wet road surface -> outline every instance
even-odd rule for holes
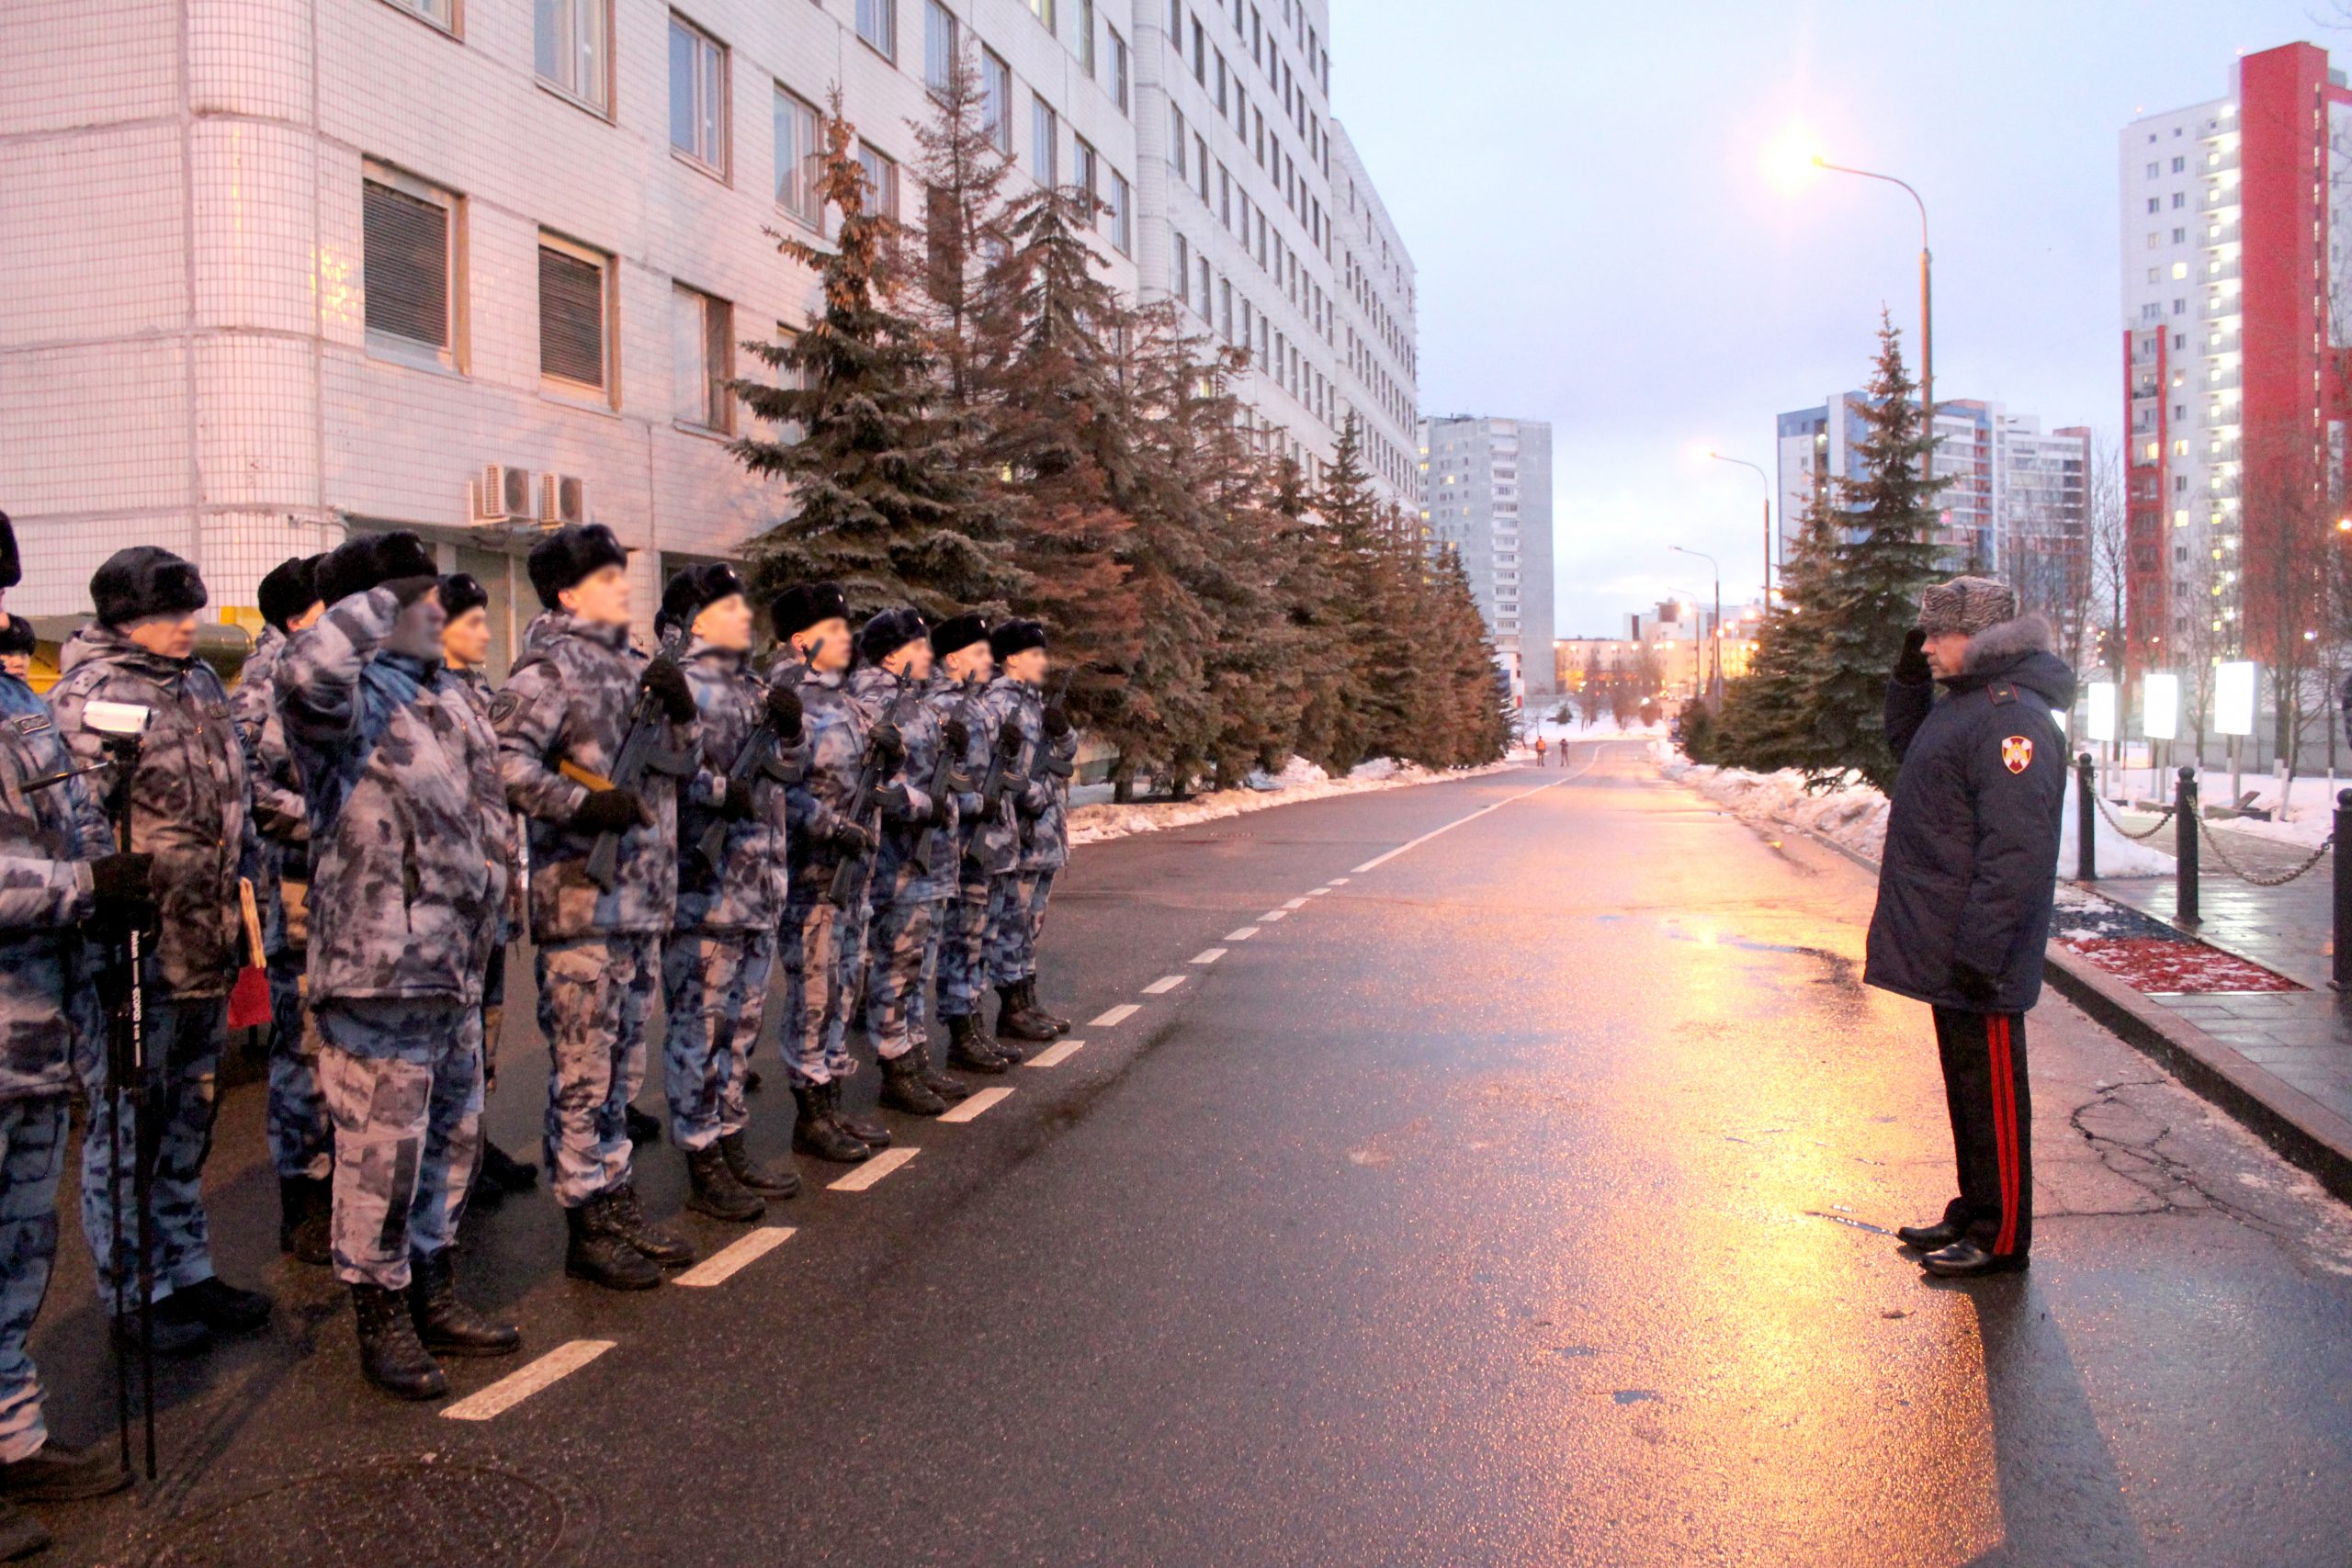
[[[717,1283],[620,1298],[561,1278],[560,1218],[542,1191],[491,1215],[459,1265],[470,1293],[517,1315],[533,1358],[563,1347],[577,1368],[481,1422],[391,1402],[357,1383],[347,1305],[323,1275],[278,1259],[255,1085],[229,1096],[210,1188],[224,1274],[277,1294],[269,1332],[165,1371],[164,1483],[106,1503],[44,1509],[66,1562],[213,1563],[2109,1564],[2343,1564],[2352,1547],[2352,1216],[2053,996],[2030,1020],[2040,1205],[2032,1273],[1965,1286],[1928,1283],[1886,1233],[1949,1195],[1949,1140],[1924,1009],[1859,986],[1869,874],[1810,842],[1768,840],[1668,783],[1630,745],[1575,750],[1582,771],[1529,770],[1325,802],[1081,849],[1052,908],[1044,989],[1085,1043],[963,1125],[893,1120],[914,1156],[861,1191],[815,1190],[770,1213],[793,1233]],[[69,1217],[58,1283],[36,1343],[68,1439],[99,1437],[112,1412],[86,1261]],[[509,1148],[529,1149],[541,1062],[518,998],[492,1130]],[[640,1154],[649,1210],[674,1213],[684,1181],[673,1149]],[[755,1147],[782,1151],[781,1083],[755,1101]],[[511,1361],[449,1363],[460,1396],[516,1371]],[[683,1214],[707,1253],[743,1233]]]

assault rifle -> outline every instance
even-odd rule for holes
[[[638,793],[650,773],[675,778],[691,776],[695,770],[693,755],[663,749],[670,723],[657,694],[641,688],[633,705],[629,725],[609,778],[601,777],[566,762],[560,771],[594,790],[624,789]],[[586,861],[586,874],[601,890],[611,892],[617,884],[621,830],[600,833]],[[673,658],[684,638],[684,628],[673,627],[663,636],[658,658]]]
[[[852,822],[867,829],[873,842],[863,853],[843,853],[829,890],[829,899],[837,908],[847,909],[854,906],[861,870],[879,847],[879,795],[885,778],[904,756],[903,739],[894,719],[908,693],[902,692],[870,732],[846,818]]]
[[[1049,754],[1052,736],[1045,734],[1041,718],[1041,739],[1035,755],[1029,758],[1023,769],[1024,787],[1052,776],[1068,777],[1071,770],[1067,763],[1057,763]],[[1051,701],[1041,705],[1041,714],[1057,712],[1065,700],[1076,666],[1066,666]]]
[[[797,782],[798,771],[786,766],[780,751],[784,744],[771,714],[765,714],[745,740],[726,775],[729,792],[739,783],[748,786],[763,776],[781,785]],[[716,816],[697,840],[696,850],[706,865],[715,871],[719,867],[729,823],[723,816]]]
[[[943,720],[941,743],[929,786],[933,809],[919,838],[912,857],[917,864],[930,869],[933,846],[942,819],[946,814],[946,801],[960,783],[967,787],[972,781],[959,771],[963,752],[969,743],[969,732],[959,715]]]

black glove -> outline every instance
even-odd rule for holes
[[[943,735],[946,745],[952,753],[959,757],[968,749],[970,737],[968,727],[958,717],[950,717],[943,723]]]
[[[1043,727],[1046,737],[1057,740],[1069,734],[1073,727],[1064,709],[1057,705],[1045,709],[1043,716]]]
[[[152,916],[153,909],[152,879],[153,857],[145,853],[118,852],[91,862],[96,918],[110,923],[137,923]]]
[[[399,607],[405,609],[424,594],[437,588],[440,579],[431,573],[388,581],[380,585],[392,591]]]
[[[683,724],[694,721],[697,716],[697,709],[692,691],[680,666],[673,658],[663,655],[650,661],[640,679],[640,689],[659,699],[667,717],[673,723]]]
[[[863,856],[873,849],[875,840],[873,836],[863,825],[844,820],[835,824],[828,836],[832,847],[845,855]]]
[[[742,780],[729,780],[726,785],[724,796],[719,807],[720,815],[729,822],[740,822],[747,819],[753,814],[754,807],[752,791],[749,783]]]
[[[1926,634],[1924,629],[1915,626],[1905,634],[1902,651],[1894,668],[1894,678],[1898,682],[1914,684],[1928,682],[1931,678],[1931,669],[1924,651]]]
[[[1024,742],[1016,725],[1006,723],[999,729],[996,749],[998,756],[1008,763],[1017,762]]]
[[[897,767],[904,760],[905,750],[903,739],[895,726],[885,723],[875,726],[871,736],[876,756],[886,769]]]
[[[766,697],[765,709],[767,721],[781,743],[790,744],[800,739],[803,728],[803,708],[797,693],[783,685],[770,687]]]
[[[1981,1005],[1992,1002],[1998,994],[1998,979],[1966,964],[1955,961],[1952,967],[1952,986],[1962,999],[1970,1003]]]
[[[650,819],[636,792],[616,787],[591,793],[567,824],[572,831],[594,836],[610,832],[624,832],[632,828],[650,824]]]

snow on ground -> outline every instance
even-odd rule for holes
[[[2227,830],[2307,849],[2316,848],[2333,830],[2334,802],[2337,790],[2352,784],[2352,776],[2318,775],[2293,779],[2284,820],[2266,820],[2245,818],[2225,819]],[[2101,787],[2109,799],[2128,796],[2132,801],[2171,800],[2176,772],[2112,766],[2105,771]],[[2245,771],[2239,777],[2239,795],[2254,795],[2253,807],[2278,814],[2281,791],[2278,780],[2271,773]],[[2227,766],[2201,768],[2199,774],[2199,801],[2208,807],[2233,804],[2232,775]]]
[[[1072,790],[1069,841],[1078,845],[1228,818],[1293,803],[1481,775],[1511,767],[1508,761],[1463,770],[1431,770],[1382,757],[1362,763],[1344,778],[1332,779],[1319,767],[1295,756],[1279,774],[1251,773],[1248,787],[1204,794],[1186,801],[1119,805],[1110,801],[1110,785],[1092,785]]]

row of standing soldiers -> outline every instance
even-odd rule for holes
[[[606,527],[555,531],[527,563],[540,604],[503,687],[488,684],[488,594],[407,533],[363,536],[268,573],[259,593],[266,627],[232,695],[193,649],[206,590],[194,565],[153,546],[118,551],[91,580],[95,620],[67,642],[49,700],[0,674],[0,1555],[39,1532],[6,1499],[57,1500],[107,1491],[127,1478],[101,1455],[51,1441],[26,1341],[49,1282],[70,1099],[86,1098],[81,1215],[119,1339],[144,1280],[144,1329],[166,1354],[263,1325],[271,1303],[215,1276],[201,1192],[231,991],[258,925],[273,1012],[266,1136],[281,1186],[281,1247],[333,1269],[351,1288],[364,1375],[409,1398],[445,1393],[440,1356],[510,1354],[521,1337],[458,1298],[450,1251],[470,1190],[527,1183],[529,1167],[484,1156],[482,1093],[494,1074],[507,945],[527,929],[536,964],[537,1020],[550,1053],[544,1155],[570,1227],[566,1272],[613,1289],[650,1289],[696,1253],[639,1203],[630,1129],[658,991],[671,1135],[685,1157],[697,1212],[747,1223],[801,1183],[748,1150],[750,1063],[773,973],[782,972],[782,1050],[797,1107],[792,1148],[824,1161],[860,1162],[891,1141],[888,1124],[843,1105],[853,1027],[873,1043],[889,1110],[936,1116],[969,1089],[932,1060],[933,1001],[956,1069],[992,1076],[1069,1026],[1035,1002],[1035,940],[1068,845],[1064,816],[1077,736],[1042,693],[1049,656],[1037,622],[883,609],[854,632],[837,584],[799,584],[773,603],[774,660],[755,669],[753,615],[741,579],[724,564],[689,567],[666,585],[653,655],[634,645],[627,552]],[[119,1134],[100,983],[105,932],[145,931],[139,964],[153,1120],[143,1151]],[[143,1162],[145,1258],[115,1228]],[[143,709],[136,753],[108,748],[102,716]],[[0,514],[0,589],[19,579],[15,537]]]

